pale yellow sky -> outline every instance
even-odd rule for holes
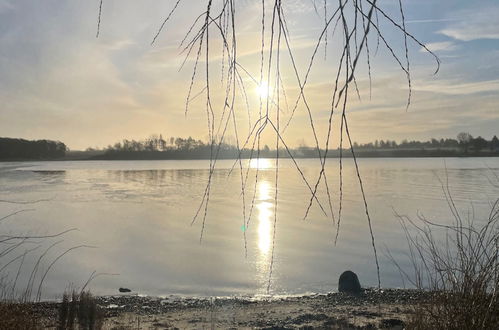
[[[193,137],[205,140],[208,135],[204,93],[192,101],[185,117],[185,103],[193,70],[195,52],[179,72],[183,59],[179,44],[190,25],[203,9],[205,1],[183,1],[152,47],[151,42],[158,28],[176,1],[120,1],[104,0],[99,39],[95,39],[99,1],[72,2],[48,1],[0,1],[0,136],[40,139],[44,138],[64,141],[72,150],[106,146],[122,139],[142,139],[152,135]],[[375,34],[369,44],[371,51],[372,82],[371,93],[364,54],[356,72],[361,101],[351,89],[347,111],[353,140],[363,142],[379,139],[401,140],[453,137],[462,130],[488,138],[499,133],[499,24],[494,13],[499,14],[499,4],[493,1],[484,1],[472,6],[466,1],[406,1],[407,28],[441,58],[442,66],[438,75],[433,75],[436,62],[415,43],[409,43],[412,79],[412,104],[406,112],[408,87],[405,75],[381,43],[375,57],[376,41]],[[324,46],[320,48],[305,91],[321,144],[325,141],[333,87],[342,35],[338,30],[333,38],[330,30],[326,58]],[[300,78],[304,79],[306,68],[324,21],[323,12],[315,12],[312,1],[291,0],[285,2],[288,28]],[[260,79],[260,40],[261,1],[236,0],[238,60],[255,79]],[[246,96],[238,86],[235,108],[239,138],[243,142],[259,113],[258,85],[241,69],[241,82],[245,85]],[[214,28],[210,45],[210,70],[213,107],[218,126],[223,108],[225,87],[221,82],[221,44]],[[280,62],[284,93],[280,94],[281,128],[289,118],[299,90],[289,57],[283,48]],[[306,107],[299,101],[294,118],[283,135],[291,147],[301,143],[314,144]],[[405,59],[402,36],[383,19],[380,26],[399,57]],[[204,87],[204,53],[191,94],[197,95]],[[386,1],[383,8],[397,19],[398,1]],[[334,116],[333,140],[337,142],[339,117]],[[266,32],[270,29],[271,7],[268,1]],[[263,143],[273,144],[276,139],[266,132]],[[268,88],[275,88],[275,75],[272,70]],[[227,135],[235,137],[232,124],[227,127]],[[332,11],[337,2],[328,2],[328,10]],[[274,91],[270,105],[278,101]],[[268,48],[270,37],[267,33],[265,42]],[[276,112],[273,106],[270,115],[275,118]],[[445,6],[452,2],[454,10]],[[270,55],[266,48],[265,59]]]

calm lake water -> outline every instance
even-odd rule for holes
[[[218,162],[213,175],[210,199],[201,243],[202,216],[190,225],[202,198],[209,175],[209,161],[101,161],[0,163],[0,217],[23,210],[0,222],[0,234],[48,236],[72,228],[78,228],[60,237],[45,239],[31,239],[0,260],[0,267],[31,248],[40,247],[26,254],[17,284],[22,290],[39,256],[52,244],[59,242],[46,253],[36,274],[35,287],[50,263],[68,248],[83,245],[93,246],[72,250],[58,260],[48,272],[42,288],[43,299],[55,299],[69,286],[81,287],[93,272],[115,274],[97,276],[89,286],[95,294],[116,294],[119,287],[127,287],[140,294],[153,295],[194,295],[198,296],[263,295],[267,292],[274,226],[275,202],[275,162],[271,160],[243,164],[245,168],[250,167],[245,197],[247,219],[253,194],[255,167],[260,166],[252,216],[247,229],[243,224],[243,208],[239,167],[229,173],[234,161],[224,160]],[[279,295],[336,291],[339,274],[349,268],[357,273],[363,286],[377,286],[376,270],[365,213],[355,169],[351,160],[344,161],[343,212],[338,242],[334,244],[336,227],[331,217],[325,217],[315,202],[307,219],[302,220],[311,194],[290,160],[280,160],[277,218],[275,237],[274,267],[269,293]],[[479,221],[489,213],[489,204],[499,196],[499,189],[491,184],[499,173],[499,158],[474,158],[360,159],[359,164],[377,243],[381,270],[381,282],[383,287],[401,287],[405,286],[397,269],[385,254],[388,249],[404,268],[409,266],[404,235],[394,212],[414,218],[421,214],[432,220],[445,223],[452,220],[439,179],[448,182],[453,197],[465,216],[473,216]],[[334,210],[337,214],[339,194],[338,159],[328,159],[327,172]],[[319,159],[306,159],[299,162],[305,176],[313,186],[320,170]],[[21,257],[4,269],[10,279],[15,278],[21,262]],[[325,209],[330,210],[322,187],[318,196]]]

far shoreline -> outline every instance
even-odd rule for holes
[[[38,158],[8,159],[0,159],[0,163],[25,162],[51,162],[80,161],[169,161],[208,160],[216,158],[204,157],[161,157],[161,155],[152,155],[148,157],[137,157],[133,155],[103,155],[88,157],[81,157],[69,155],[63,158],[56,158],[52,159],[48,158],[36,159]],[[383,159],[398,158],[495,158],[499,157],[499,153],[492,152],[488,153],[480,153],[466,154],[462,153],[443,154],[431,152],[418,153],[414,152],[405,153],[361,152],[355,152],[355,158],[375,158]],[[319,159],[319,157],[314,157],[298,155],[291,157],[288,155],[280,155],[279,159]],[[344,151],[341,157],[347,159],[353,158],[351,151]],[[229,156],[228,157],[220,156],[215,159],[222,160],[237,160],[240,158]],[[340,159],[339,153],[326,156],[329,159]],[[276,155],[260,156],[260,159],[276,159]],[[241,157],[240,160],[245,160],[256,159],[256,157]]]

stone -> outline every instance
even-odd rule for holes
[[[124,293],[131,292],[131,290],[127,288],[121,288],[120,286],[119,291],[119,292]]]
[[[379,328],[391,328],[389,329],[398,328],[402,329],[405,327],[405,323],[402,320],[398,319],[391,318],[387,319],[382,319],[380,323]]]
[[[338,285],[338,291],[341,292],[357,295],[361,293],[362,289],[357,275],[353,272],[349,270],[347,270],[340,275]]]

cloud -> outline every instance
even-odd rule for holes
[[[120,51],[125,49],[131,46],[136,45],[136,43],[128,38],[124,38],[124,39],[112,41],[107,43],[103,47],[108,49],[112,51]]]
[[[464,10],[459,12],[455,15],[462,18],[462,20],[454,23],[439,31],[439,33],[460,41],[469,41],[483,39],[499,39],[499,7],[484,7]]]
[[[454,42],[450,41],[446,41],[442,42],[435,42],[426,44],[426,47],[433,52],[454,51],[457,47],[457,46]],[[421,48],[420,51],[421,52],[425,53],[427,49]]]
[[[436,23],[447,22],[451,22],[458,21],[458,19],[454,18],[445,18],[441,19],[420,19],[406,20],[405,22],[406,24],[417,23]]]
[[[419,92],[409,110],[405,111],[401,108],[380,105],[363,112],[351,112],[349,116],[351,130],[355,135],[355,140],[363,142],[371,141],[376,138],[401,140],[407,138],[426,140],[432,137],[452,137],[460,131],[469,131],[473,135],[479,135],[489,137],[498,133],[496,124],[499,117],[497,106],[498,96],[492,94],[487,96],[469,95],[456,95],[450,98],[427,92],[423,94]]]
[[[494,80],[471,82],[461,82],[454,80],[441,80],[437,82],[430,82],[426,81],[418,83],[413,86],[414,90],[451,95],[468,95],[482,93],[496,93],[499,89],[499,80]]]
[[[319,12],[319,10],[323,10],[323,4],[319,4],[318,6],[314,6],[314,1],[307,2],[299,0],[290,0],[286,1],[286,9],[290,12],[303,14],[304,13],[308,13],[314,11],[316,8]]]

